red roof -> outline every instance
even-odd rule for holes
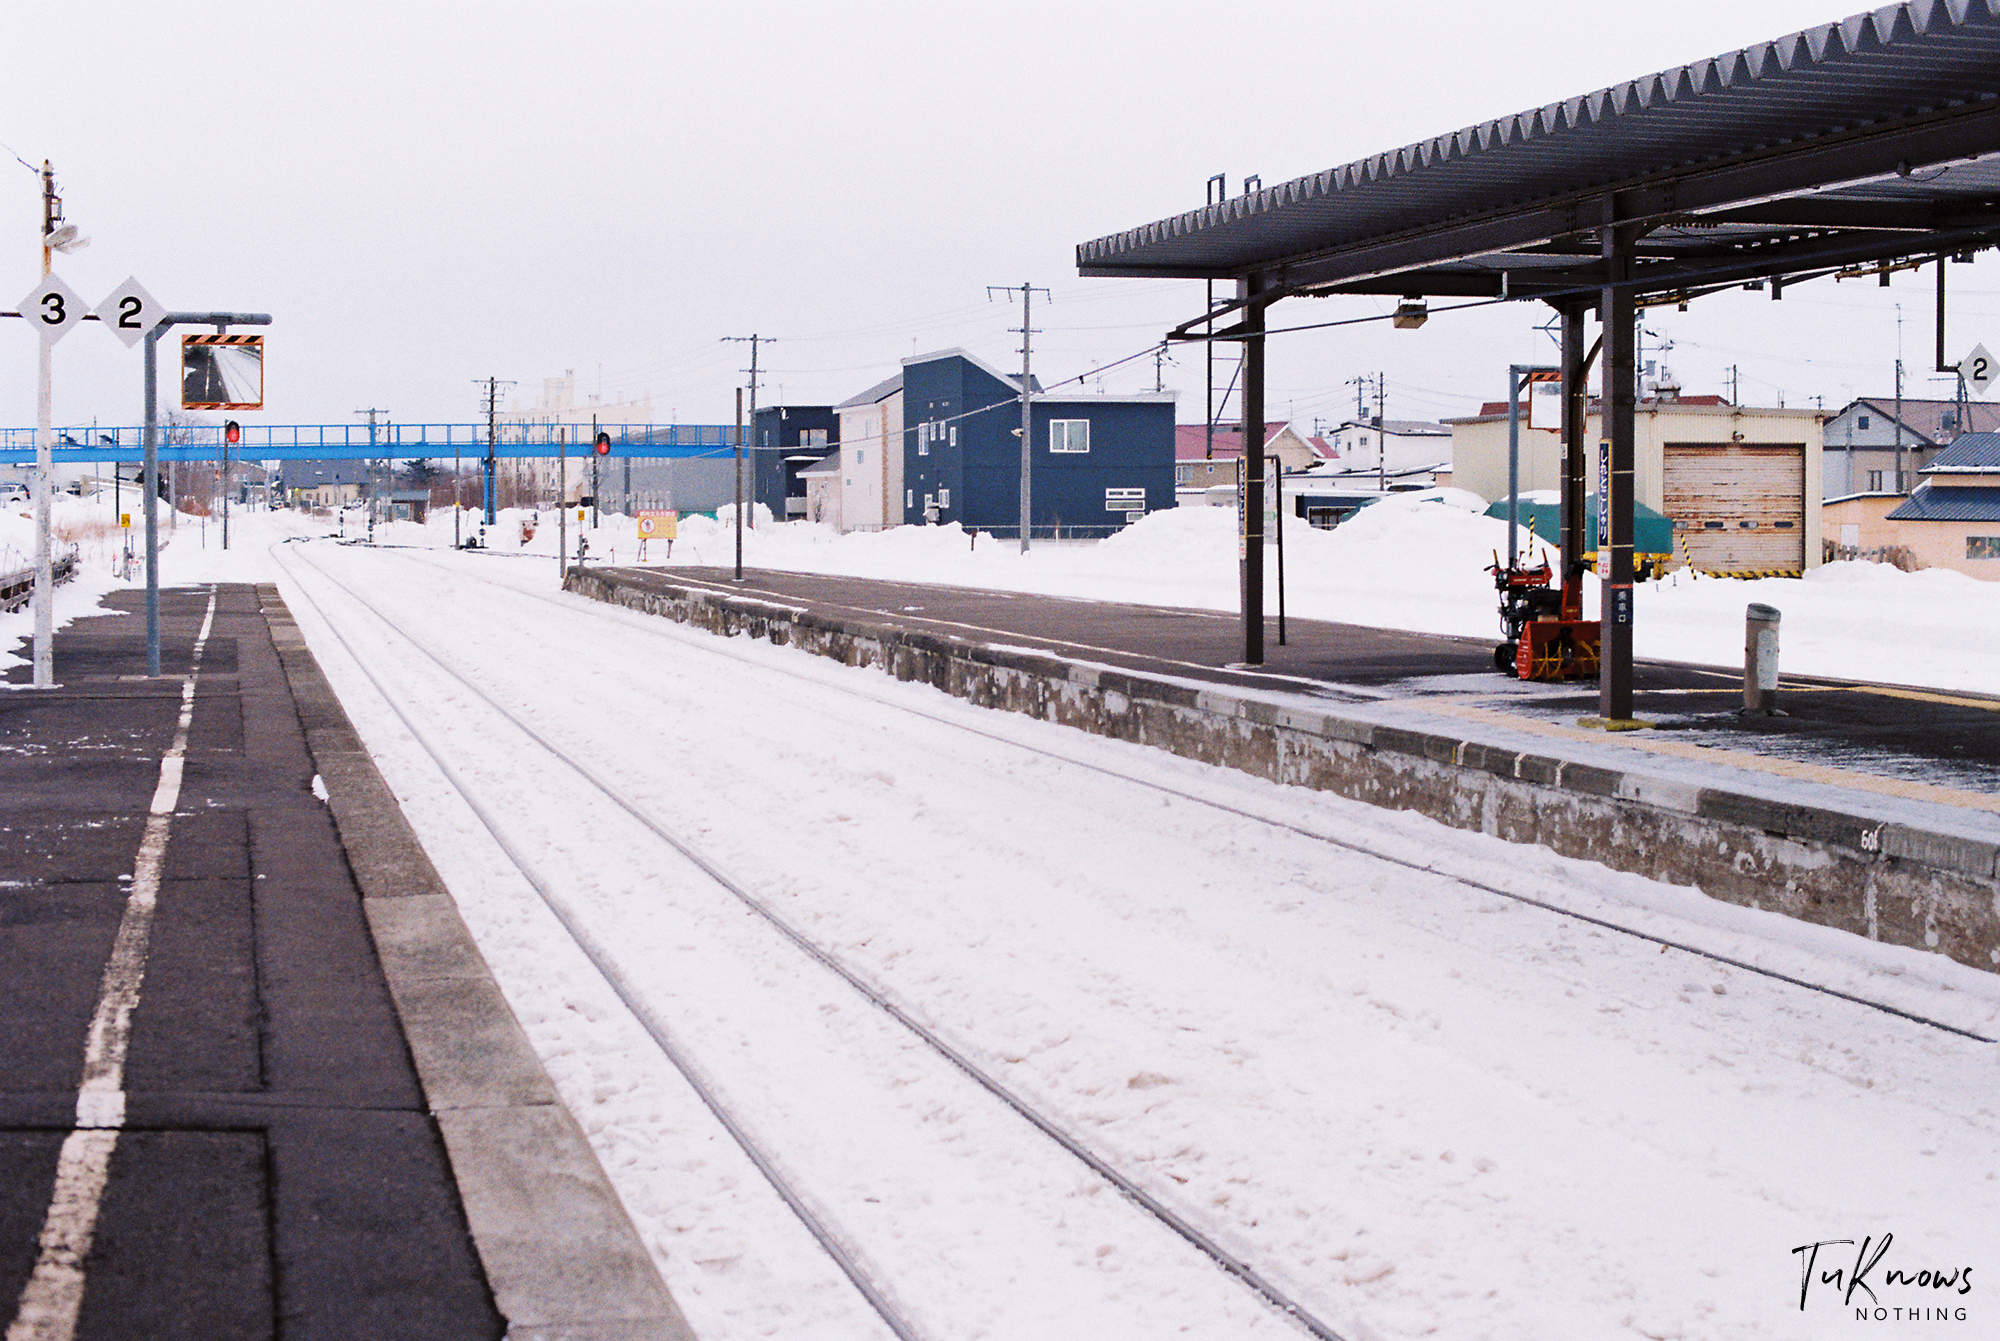
[[[1176,461],[1201,460],[1207,458],[1208,440],[1206,425],[1176,425]],[[1234,460],[1242,455],[1242,439],[1240,423],[1216,424],[1214,431],[1213,446],[1214,459]],[[1268,421],[1265,426],[1265,439],[1267,443],[1286,426],[1284,421]]]

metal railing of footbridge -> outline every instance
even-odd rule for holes
[[[343,460],[482,459],[487,451],[488,427],[485,423],[381,424],[372,431],[367,424],[269,425],[246,423],[228,455],[242,461]],[[736,431],[733,425],[604,425],[597,428],[610,437],[610,458],[665,458],[724,457],[733,453]],[[517,422],[499,425],[494,432],[493,455],[502,458],[591,455],[593,433],[589,425]],[[143,454],[143,428],[90,426],[57,427],[51,456],[54,463],[139,462]],[[222,451],[223,425],[160,425],[157,454],[162,461],[215,461]],[[0,464],[31,465],[35,458],[34,428],[0,428]]]

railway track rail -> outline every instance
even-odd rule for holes
[[[1138,1210],[1190,1246],[1298,1329],[1323,1341],[1346,1341],[1339,1332],[1185,1213],[1120,1169],[1062,1121],[1037,1106],[894,996],[787,920],[770,902],[701,851],[692,840],[633,800],[615,780],[523,718],[361,592],[294,550],[281,561],[296,576],[305,568],[417,652],[441,675],[477,699],[488,712],[582,780],[748,910],[791,946],[857,994],[1032,1129],[1080,1163]],[[793,1175],[732,1105],[670,1021],[635,987],[616,950],[591,928],[589,918],[509,832],[509,827],[451,761],[451,753],[370,666],[316,595],[301,584],[307,599],[382,698],[675,1069],[888,1329],[903,1341],[922,1341],[923,1333],[857,1242]]]
[[[1974,1030],[1715,950],[1683,938],[1666,936],[1526,894],[1493,880],[1452,869],[1435,860],[1416,860],[1391,851],[1383,845],[1341,836],[1073,756],[898,701],[895,708],[939,725],[1217,811],[1547,912],[1557,916],[1696,957],[1972,1041],[1991,1044],[1999,1040]],[[663,623],[649,631],[680,646],[778,676],[804,680],[877,705],[887,705],[887,699],[850,685],[834,685],[733,652],[726,640]],[[451,574],[499,588],[583,617],[625,621],[636,616],[606,607],[602,608],[470,575],[455,567]]]

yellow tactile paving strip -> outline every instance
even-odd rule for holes
[[[1643,731],[1622,732],[1612,737],[1601,731],[1539,720],[1481,705],[1492,700],[1443,698],[1422,700],[1422,708],[1466,720],[1601,746],[1609,742],[1679,759],[1722,764],[1733,768],[1928,803],[2000,813],[2000,797],[1915,781],[1889,778],[1810,763],[1765,757],[1716,746],[1700,746]],[[1883,691],[1898,696],[1919,697],[1952,703],[1960,700],[1910,691]],[[1967,706],[1990,706],[1985,700],[1966,700]]]

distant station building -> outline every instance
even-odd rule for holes
[[[1635,406],[1635,500],[1673,520],[1679,560],[1701,571],[1732,574],[1801,572],[1821,562],[1822,411],[1733,405],[1718,395],[1644,399]],[[1480,414],[1446,421],[1452,432],[1452,484],[1493,501],[1508,496],[1508,415],[1505,401],[1483,404]],[[1562,449],[1558,430],[1528,427],[1524,416],[1520,434],[1519,485],[1522,492],[1560,490]],[[1591,401],[1584,433],[1586,442],[1601,439],[1601,404]],[[1595,498],[1597,457],[1586,452],[1586,494]]]
[[[336,508],[360,501],[364,497],[369,480],[371,463],[365,460],[305,460],[282,462],[277,468],[277,487],[286,502],[295,507]]]

